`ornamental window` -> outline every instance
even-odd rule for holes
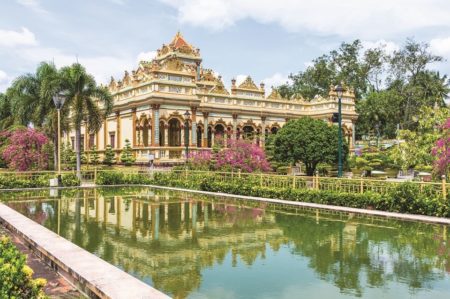
[[[169,86],[169,92],[180,93],[182,93],[182,88],[180,87],[173,86]]]
[[[173,81],[181,82],[182,81],[182,77],[181,76],[169,75],[168,78],[168,80]]]
[[[115,148],[115,132],[110,132],[109,135],[110,139],[110,143],[108,144],[110,144],[111,148]]]

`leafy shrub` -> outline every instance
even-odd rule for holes
[[[420,192],[418,184],[408,183],[393,185],[386,184],[382,193],[371,192],[367,191],[363,193],[335,191],[329,184],[335,184],[337,189],[348,183],[347,180],[329,180],[322,190],[303,188],[279,187],[269,187],[261,186],[259,176],[250,177],[234,178],[227,181],[219,174],[213,172],[209,174],[201,173],[166,172],[156,173],[152,180],[147,174],[135,174],[131,175],[115,172],[103,172],[97,178],[97,184],[107,185],[124,184],[151,184],[192,189],[241,195],[280,199],[359,208],[405,213],[409,213],[441,217],[450,217],[450,205],[441,199],[441,195],[437,193],[430,187],[426,187]],[[299,186],[305,186],[306,182],[302,182]],[[302,179],[298,178],[296,182],[300,183]],[[290,186],[290,184],[283,184],[283,186]]]
[[[120,159],[122,163],[124,163],[125,166],[131,166],[135,161],[136,160],[134,156],[133,157],[132,149],[130,143],[130,142],[127,138],[125,141],[125,147],[124,147],[120,156]]]
[[[146,174],[127,174],[120,172],[101,172],[97,175],[96,184],[99,185],[117,185],[128,184],[132,185],[143,184],[152,184],[153,180]]]
[[[20,176],[0,175],[0,189],[26,188],[49,187],[49,180],[54,176],[49,174],[41,174],[43,175],[28,176],[24,175]]]
[[[62,186],[66,187],[79,186],[80,184],[80,179],[75,175],[77,174],[68,173],[70,174],[63,174],[61,178],[62,182]]]
[[[276,169],[276,173],[279,174],[287,175],[289,171],[290,167],[288,166],[280,166],[282,167],[279,167]]]
[[[9,239],[5,237],[0,237],[0,298],[46,298],[42,288],[46,285],[46,280],[40,278],[36,279],[32,279],[33,270],[26,265],[26,259],[25,255],[21,254],[17,248],[13,245]]]

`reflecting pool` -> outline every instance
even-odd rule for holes
[[[2,193],[0,199],[9,200],[8,204],[21,213],[134,276],[175,298],[321,298],[450,298],[450,234],[447,226],[435,225],[342,213],[334,213],[318,210],[290,208],[253,202],[144,188],[66,190],[52,198],[47,190],[33,193]]]

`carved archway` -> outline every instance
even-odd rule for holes
[[[159,132],[159,142],[160,146],[163,146],[167,143],[165,142],[167,135],[166,137],[165,131],[167,124],[162,120],[160,121]]]
[[[254,126],[248,125],[244,125],[242,130],[243,132],[243,138],[247,140],[253,140],[255,137],[256,130],[255,130]]]
[[[197,124],[197,147],[201,148],[202,147],[203,133],[203,124]]]
[[[181,123],[179,119],[177,118],[171,118],[168,123],[169,128],[168,129],[168,145],[171,146],[181,146]]]

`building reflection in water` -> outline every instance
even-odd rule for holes
[[[265,259],[268,251],[272,253],[286,247],[291,254],[308,258],[308,265],[321,279],[338,287],[341,293],[361,297],[368,287],[383,287],[401,280],[412,292],[426,288],[434,281],[449,279],[450,246],[446,243],[449,236],[447,227],[339,214],[325,214],[318,210],[304,211],[254,204],[232,201],[218,201],[210,198],[143,189],[133,195],[111,196],[106,190],[86,189],[64,197],[59,201],[45,201],[11,204],[16,209],[82,247],[176,298],[184,298],[201,287],[203,270],[222,264],[229,254],[232,266],[250,266],[258,260]]]

